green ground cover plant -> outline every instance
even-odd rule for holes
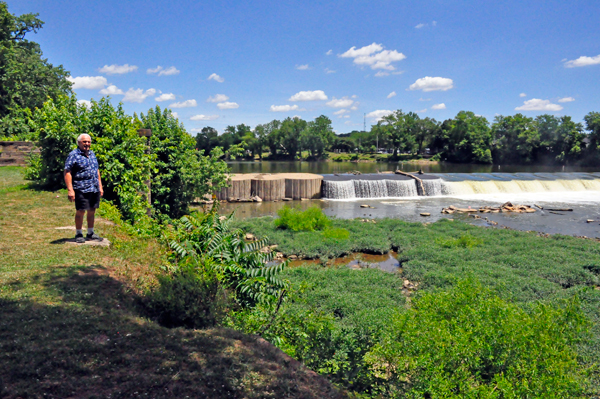
[[[596,241],[558,235],[547,237],[528,232],[476,227],[462,222],[444,220],[431,224],[410,223],[391,219],[384,219],[369,223],[358,220],[344,220],[332,219],[332,226],[346,229],[350,234],[349,240],[323,245],[318,232],[295,232],[278,230],[273,226],[272,218],[257,218],[235,222],[238,226],[260,236],[270,236],[269,243],[278,245],[278,249],[288,255],[293,254],[322,260],[356,251],[375,253],[384,253],[392,249],[397,250],[402,272],[394,277],[399,281],[403,279],[419,283],[419,292],[438,293],[453,289],[462,280],[469,277],[493,292],[499,299],[529,313],[535,312],[540,303],[554,307],[562,301],[578,297],[583,314],[590,320],[591,339],[575,343],[578,360],[583,368],[597,363],[600,346],[600,244]],[[339,320],[332,309],[325,310],[316,305],[305,309],[306,303],[316,303],[324,298],[311,291],[306,291],[302,300],[289,304],[291,313],[301,310],[320,314],[337,328],[353,325],[350,318]],[[323,277],[313,284],[324,286],[332,285],[333,277]],[[598,372],[593,372],[591,386],[599,386]],[[352,367],[371,373],[371,369],[359,367],[360,361],[355,360]],[[378,374],[366,379],[371,383],[377,383]],[[374,291],[378,285],[372,282],[368,287]],[[302,279],[296,280],[291,278],[292,285],[301,283]],[[343,349],[349,341],[336,343]],[[278,343],[276,336],[272,341]]]
[[[587,322],[575,298],[552,305],[537,303],[528,311],[500,298],[474,281],[462,281],[449,291],[425,294],[416,299],[409,310],[396,314],[384,333],[384,337],[367,356],[370,362],[387,381],[385,385],[386,397],[505,398],[545,397],[562,398],[582,397],[585,393],[586,377],[590,370],[578,363],[575,345],[586,334]]]

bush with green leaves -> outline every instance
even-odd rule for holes
[[[77,147],[76,138],[82,133],[89,133],[92,138],[92,148],[98,160],[105,192],[105,198],[116,203],[125,218],[132,221],[137,221],[144,218],[147,206],[141,194],[147,192],[145,181],[149,179],[153,164],[153,155],[147,153],[146,139],[138,136],[139,123],[132,123],[130,116],[126,115],[121,106],[114,108],[107,97],[97,102],[92,100],[90,108],[79,104],[74,96],[59,96],[57,100],[48,99],[41,109],[36,109],[31,123],[36,133],[40,150],[40,159],[32,159],[27,177],[38,180],[43,186],[52,189],[64,187],[63,171],[65,161],[70,151]]]
[[[304,211],[295,208],[291,208],[286,205],[278,211],[279,218],[275,220],[275,226],[284,229],[288,229],[292,231],[309,231],[322,230],[330,226],[331,222],[318,206],[311,207]]]
[[[472,281],[463,281],[451,290],[425,294],[413,301],[413,306],[408,311],[400,312],[394,317],[384,339],[368,354],[369,363],[386,382],[386,397],[505,398],[546,397],[569,398],[582,396],[585,388],[587,370],[578,363],[576,345],[587,333],[588,324],[579,307],[578,300],[573,298],[556,306],[540,303],[534,305],[527,311],[494,295],[491,291]]]
[[[286,267],[288,262],[274,262],[274,252],[262,250],[267,243],[267,239],[251,242],[245,242],[243,230],[230,228],[231,215],[227,217],[219,217],[214,208],[205,214],[197,213],[182,217],[179,222],[178,229],[174,232],[170,245],[178,258],[178,262],[187,262],[191,259],[208,258],[213,261],[217,272],[218,280],[226,287],[232,291],[235,299],[241,307],[252,307],[259,303],[273,304],[284,297],[288,289],[288,282],[280,278],[281,271]]]
[[[154,166],[155,170],[152,177],[152,204],[157,211],[174,218],[179,217],[189,212],[188,206],[194,199],[214,192],[227,185],[227,165],[218,159],[223,155],[219,148],[207,157],[195,150],[196,140],[186,132],[184,127],[168,108],[163,110],[158,106],[146,113],[140,115],[141,127],[152,130],[152,135],[150,140],[152,152],[156,157]]]
[[[186,257],[173,272],[158,275],[159,287],[150,297],[150,308],[160,323],[168,327],[208,328],[219,324],[229,310],[230,296],[226,289],[219,279],[219,268],[211,258],[203,257]]]

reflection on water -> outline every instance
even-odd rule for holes
[[[381,255],[361,253],[353,253],[349,255],[325,261],[326,266],[343,267],[349,267],[353,269],[376,268],[389,272],[395,272],[400,271],[400,264],[396,257],[398,253],[392,251]],[[294,260],[289,263],[289,267],[294,267],[310,265],[321,265],[322,261],[318,259],[311,259],[309,260]]]
[[[595,172],[599,168],[587,168],[566,166],[563,170],[562,166],[533,165],[526,166],[520,165],[493,165],[457,164],[444,162],[436,163],[425,163],[421,164],[405,162],[361,162],[357,163],[349,162],[316,161],[312,162],[291,161],[259,161],[254,162],[227,162],[233,173],[306,173],[325,174],[344,173],[357,170],[363,173],[374,173],[386,171],[394,171],[398,169],[409,172],[421,169],[426,173],[516,173],[520,172],[527,173],[578,172]]]

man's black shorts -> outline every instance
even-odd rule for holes
[[[100,192],[91,192],[83,193],[79,191],[75,190],[75,202],[76,210],[87,210],[96,209],[99,207],[100,199]]]

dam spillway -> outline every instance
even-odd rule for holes
[[[600,173],[451,173],[434,175],[430,174],[414,174],[410,176],[390,173],[321,175],[302,173],[283,173],[279,174],[240,174],[232,175],[232,186],[216,194],[219,200],[240,200],[257,196],[268,201],[274,201],[292,199],[316,199],[321,198],[333,200],[382,199],[390,198],[447,197],[534,193],[585,193],[589,196],[597,192],[600,199]]]

